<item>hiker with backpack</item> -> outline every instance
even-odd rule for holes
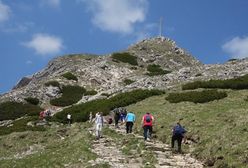
[[[126,133],[129,134],[127,133],[132,133],[132,128],[136,118],[134,113],[130,111],[131,112],[128,112],[125,119],[126,123]]]
[[[171,144],[172,150],[174,147],[175,141],[177,141],[178,147],[178,148],[177,152],[181,153],[182,151],[181,152],[181,147],[182,141],[185,136],[185,134],[187,131],[181,126],[180,122],[176,122],[178,123],[173,127],[172,131],[172,135]]]
[[[152,135],[152,128],[154,120],[154,118],[148,111],[142,118],[142,123],[144,131],[144,140],[147,141],[145,140],[150,140],[150,139]]]
[[[119,108],[120,116],[120,120],[123,125],[125,122],[126,117],[127,113],[126,109],[122,107]]]

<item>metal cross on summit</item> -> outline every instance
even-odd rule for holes
[[[163,21],[163,17],[160,18],[159,32],[159,37],[162,37],[162,33]]]

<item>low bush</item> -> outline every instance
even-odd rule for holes
[[[112,95],[107,93],[103,93],[100,95],[108,97]]]
[[[159,66],[161,65],[151,64],[147,66],[147,71],[150,72],[146,75],[153,76],[166,74],[171,72],[170,71],[164,70]]]
[[[93,90],[88,90],[90,91],[86,91],[85,95],[96,95],[97,93],[97,91]]]
[[[39,103],[39,99],[37,98],[28,97],[23,100],[25,100],[29,103],[34,105],[38,105]]]
[[[70,80],[78,81],[78,78],[70,72],[67,72],[62,75],[62,76],[67,79]]]
[[[96,100],[73,106],[65,109],[61,112],[56,114],[54,120],[61,122],[66,122],[66,116],[68,113],[72,114],[72,120],[75,122],[83,122],[88,120],[90,112],[94,114],[99,111],[103,112],[104,115],[109,114],[109,112],[113,109],[117,107],[122,107],[135,103],[152,96],[156,95],[160,95],[164,93],[163,91],[157,90],[145,90],[140,89],[125,93],[121,93],[109,99],[104,99]]]
[[[209,102],[215,100],[223,99],[223,98],[227,97],[227,93],[225,92],[220,92],[216,90],[205,90],[203,91],[192,91],[180,93],[170,93],[167,98],[165,99],[171,103],[177,103],[181,102],[186,101],[197,103],[204,103]]]
[[[202,74],[200,73],[198,73],[194,76],[197,77],[202,76]]]
[[[229,59],[227,62],[237,61],[239,59],[237,59],[231,58],[233,59]]]
[[[60,87],[60,85],[58,81],[49,81],[45,83],[45,86],[51,86],[56,87]]]
[[[125,85],[129,85],[135,82],[136,81],[134,81],[130,79],[124,79],[124,81],[123,81]]]
[[[3,120],[12,120],[21,117],[25,115],[33,116],[37,115],[38,116],[40,111],[44,110],[42,109],[38,106],[30,104],[19,103],[15,102],[5,102],[0,104],[0,121]]]
[[[73,86],[67,85],[69,86],[63,86],[61,90],[62,94],[62,96],[58,98],[50,100],[50,104],[56,106],[62,106],[62,107],[66,106],[71,105],[78,102],[86,92],[85,88],[78,86]]]
[[[132,65],[138,65],[137,59],[138,58],[134,56],[129,53],[125,52],[123,53],[116,53],[112,54],[112,57],[113,61],[118,61],[131,64]]]
[[[29,126],[27,124],[28,122],[37,120],[39,118],[35,117],[27,117],[25,118],[24,118],[17,120],[12,123],[14,125],[10,126],[6,127],[7,126],[0,126],[0,135],[11,134],[9,133],[15,132],[32,131],[45,131],[45,128],[42,126],[33,126],[35,127]]]
[[[189,90],[201,88],[210,88],[227,89],[233,89],[235,90],[248,89],[248,75],[246,75],[244,76],[232,79],[221,80],[217,80],[201,81],[197,81],[190,83],[188,83],[182,86],[182,89],[185,90]]]

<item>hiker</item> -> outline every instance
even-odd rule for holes
[[[71,114],[69,112],[67,115],[67,120],[69,127],[71,124]]]
[[[120,119],[123,125],[125,123],[125,119],[126,119],[127,112],[125,108],[120,107],[119,112],[120,110]]]
[[[102,137],[102,133],[103,121],[104,123],[103,119],[102,112],[98,113],[97,113],[95,118],[94,121],[95,119],[96,129],[96,136],[97,140]]]
[[[44,111],[41,111],[39,114],[39,119],[42,120],[44,119]]]
[[[119,128],[118,124],[120,117],[120,113],[118,108],[116,108],[113,110],[114,114],[115,126],[115,128]]]
[[[126,133],[129,134],[127,133],[132,133],[132,128],[135,121],[135,114],[134,113],[130,111],[131,112],[128,112],[125,119],[126,123]]]
[[[51,110],[50,109],[46,109],[45,111],[45,115],[46,117],[50,117],[51,115]]]
[[[144,138],[145,142],[147,140],[149,141],[152,135],[152,128],[154,120],[154,118],[148,111],[142,118],[142,123],[144,131]],[[149,130],[149,134],[148,132]]]
[[[180,122],[176,122],[178,123],[173,127],[172,131],[172,135],[171,144],[172,150],[174,147],[175,141],[177,141],[178,147],[178,148],[177,152],[181,153],[181,147],[182,141],[185,136],[185,134],[187,131],[181,126]]]

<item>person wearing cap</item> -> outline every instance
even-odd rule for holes
[[[126,124],[126,133],[129,134],[127,133],[132,133],[132,128],[136,118],[134,113],[130,111],[131,112],[128,112],[125,118]]]

